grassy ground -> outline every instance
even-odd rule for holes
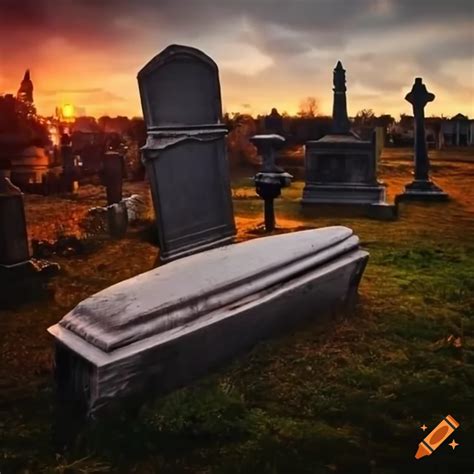
[[[454,199],[446,204],[404,204],[397,222],[382,222],[358,219],[303,217],[299,205],[302,183],[296,182],[277,203],[278,226],[284,231],[342,223],[352,227],[370,253],[370,261],[361,284],[361,299],[356,313],[347,319],[310,325],[280,339],[264,342],[220,371],[188,387],[142,407],[138,414],[123,412],[112,419],[87,425],[67,451],[60,454],[52,441],[54,409],[51,375],[51,342],[45,331],[83,298],[111,284],[152,268],[158,251],[136,230],[120,241],[98,240],[86,255],[57,259],[64,271],[51,283],[55,291],[54,299],[0,313],[0,472],[123,473],[346,473],[394,474],[401,472],[459,473],[474,471],[474,338],[474,165],[437,153],[433,169],[434,178]],[[27,196],[27,214],[32,238],[52,238],[60,232],[80,234],[80,220],[89,206],[104,203],[101,189],[87,186],[76,200]],[[262,222],[262,203],[255,198],[250,182],[242,179],[234,183],[234,202],[240,241],[255,237],[254,228]],[[462,424],[453,437],[460,445],[454,450],[444,444],[431,456],[415,462],[413,453],[424,435],[419,426],[426,424],[430,430],[449,413]],[[380,167],[381,176],[388,185],[390,200],[410,178],[409,152],[386,153]],[[145,189],[140,185],[133,185],[129,192]]]

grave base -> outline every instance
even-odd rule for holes
[[[302,203],[302,214],[308,217],[361,217],[384,221],[390,221],[398,219],[398,205],[396,204],[381,203],[367,204],[347,204],[343,203],[331,204],[312,204]]]
[[[269,237],[219,248],[176,261],[113,286],[85,300],[49,330],[56,341],[56,376],[59,399],[69,403],[73,401],[87,413],[92,414],[121,399],[139,396],[143,398],[169,392],[212,370],[263,339],[288,330],[307,320],[317,320],[329,314],[350,310],[356,302],[358,286],[368,258],[368,253],[359,249],[359,239],[346,227],[332,227]]]
[[[0,264],[0,286],[2,290],[0,294],[0,308],[10,307],[45,296],[47,285],[47,278],[51,277],[57,274],[60,268],[58,264],[39,259],[31,259],[21,263],[10,265],[6,265]]]
[[[397,202],[404,201],[448,201],[450,196],[434,183],[432,181],[416,180],[405,186],[405,192],[396,197]]]
[[[383,203],[385,198],[385,186],[377,184],[376,185],[343,183],[339,184],[307,183],[303,191],[302,205],[323,204],[378,204]]]
[[[383,220],[392,220],[398,218],[397,206],[389,204],[385,202],[385,185],[379,185],[325,184],[318,183],[313,184],[310,183],[305,186],[301,203],[306,214],[317,214],[325,216],[331,216],[335,215],[351,217],[368,217]]]

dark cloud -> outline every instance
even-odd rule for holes
[[[112,101],[113,102],[123,102],[125,99],[119,95],[106,90],[102,88],[84,88],[82,89],[68,89],[46,90],[40,90],[38,91],[42,96],[51,97],[73,96],[81,96],[77,98],[80,100],[104,102]]]
[[[431,75],[439,87],[457,87],[466,93],[467,78],[453,78],[450,72],[444,70],[446,60],[473,60],[474,0],[0,0],[0,76],[17,78],[24,68],[52,60],[49,47],[60,44],[60,51],[71,51],[70,63],[77,61],[75,50],[85,51],[80,67],[86,75],[100,67],[102,74],[121,72],[134,76],[141,65],[172,41],[211,49],[210,53],[217,52],[217,61],[226,57],[226,45],[230,42],[251,46],[272,60],[267,68],[258,69],[251,81],[238,71],[221,70],[222,76],[237,87],[240,79],[242,91],[268,93],[275,87],[282,93],[286,83],[302,88],[314,78],[315,87],[330,89],[331,70],[338,58],[344,59],[350,80],[381,94],[405,87],[415,74]],[[404,33],[407,38],[397,51],[386,51],[388,37],[395,43]],[[67,92],[99,97],[103,89],[86,90],[79,92]],[[92,67],[88,62],[87,51],[98,62]],[[372,95],[361,91],[360,97]],[[242,95],[238,103],[246,100]]]
[[[103,92],[103,89],[99,88],[84,88],[82,89],[66,89],[46,90],[42,90],[41,93],[46,96],[54,96],[64,94],[84,94],[99,93]]]

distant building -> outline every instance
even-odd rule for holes
[[[50,165],[50,158],[46,153],[44,148],[35,146],[32,145],[22,149],[19,153],[11,156],[11,181],[22,189],[27,189],[27,184],[32,184],[41,183],[45,174],[46,174]]]
[[[48,140],[48,125],[46,120],[37,117],[33,97],[34,87],[30,75],[30,71],[26,70],[15,99],[13,95],[0,96],[0,160],[2,156],[7,157],[11,166],[11,179],[14,184],[27,191],[32,189],[32,185],[41,184],[43,177],[47,172],[51,164],[51,157]]]
[[[451,146],[474,146],[474,121],[463,114],[458,114],[449,119],[442,117],[427,117],[425,120],[425,134],[428,146],[439,149]],[[400,121],[390,127],[390,133],[394,144],[404,146],[412,145],[414,138],[414,121],[412,116],[402,115]]]
[[[474,146],[474,120],[470,119],[466,116],[460,113],[459,113],[450,119],[445,119],[441,122],[440,139],[440,146]]]

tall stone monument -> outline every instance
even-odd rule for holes
[[[345,71],[339,60],[334,70],[333,77],[334,87],[332,133],[316,141],[310,141],[306,142],[305,165],[306,184],[303,191],[302,204],[306,206],[317,206],[319,210],[328,209],[332,212],[335,206],[343,208],[346,213],[352,215],[366,215],[377,218],[394,218],[396,209],[385,202],[385,186],[377,181],[377,157],[375,137],[370,141],[362,140],[350,130],[350,123],[347,112],[346,86]]]
[[[161,262],[165,262],[231,242],[235,234],[235,230],[225,138],[228,131],[222,123],[221,95],[218,68],[214,61],[199,50],[185,46],[171,45],[154,58],[137,74],[142,105],[148,136],[142,155],[150,182],[158,230]]]
[[[407,200],[419,200],[423,201],[427,200],[444,201],[449,198],[447,193],[430,180],[429,175],[430,166],[427,148],[425,132],[425,117],[424,110],[427,104],[435,99],[435,95],[429,92],[423,83],[421,78],[416,78],[411,91],[406,95],[405,100],[412,104],[414,117],[415,140],[414,143],[414,172],[415,178],[413,182],[407,185],[403,194],[398,196],[398,199]]]

